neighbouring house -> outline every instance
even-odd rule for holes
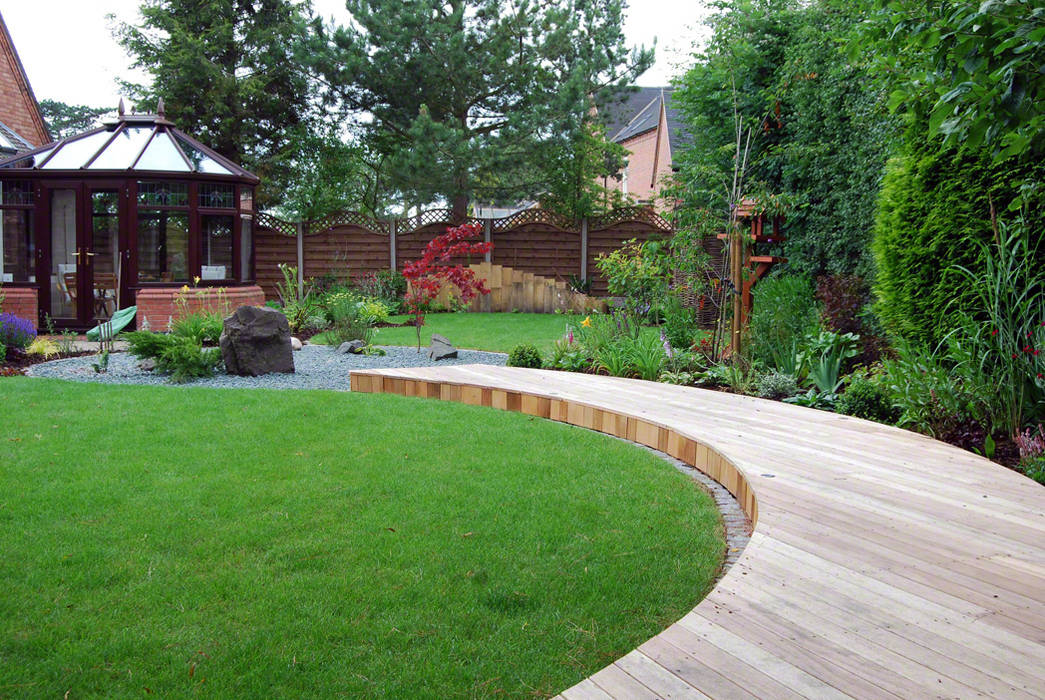
[[[630,87],[615,93],[603,93],[596,101],[596,114],[605,126],[607,139],[623,146],[628,152],[627,162],[619,178],[607,178],[603,185],[618,190],[640,204],[651,205],[661,214],[669,208],[660,198],[661,191],[672,172],[672,157],[684,138],[684,132],[676,110],[671,103],[672,87]]]
[[[35,97],[2,15],[0,15],[0,154],[9,154],[32,149],[50,142],[51,138]]]

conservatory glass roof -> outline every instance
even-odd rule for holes
[[[256,177],[175,128],[162,114],[158,115],[123,115],[103,127],[72,136],[25,153],[0,160],[0,168],[14,168],[47,171],[110,171],[164,173],[197,173],[241,177],[256,181]]]

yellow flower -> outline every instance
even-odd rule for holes
[[[189,286],[186,284],[185,286],[184,284],[180,291],[184,293],[188,293],[190,290]]]
[[[579,324],[583,327],[587,327],[585,328],[591,327],[592,323],[591,322],[590,316],[586,316],[584,320]]]
[[[194,276],[193,280],[194,282],[194,286],[198,286],[199,283],[201,279],[199,276]]]

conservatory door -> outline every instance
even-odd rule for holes
[[[46,213],[50,247],[46,257],[50,283],[47,290],[47,301],[41,301],[56,326],[87,328],[111,317],[122,301],[120,297],[125,246],[121,249],[120,226],[121,216],[120,197],[121,189],[115,186],[56,186],[45,189]]]
[[[77,229],[80,187],[49,187],[44,190],[44,200],[47,206],[46,213],[48,226],[43,229],[49,231],[48,274],[42,279],[49,280],[47,294],[49,301],[45,309],[54,323],[59,326],[71,326],[80,325],[82,321],[80,310],[82,272],[80,268],[80,261],[83,257]]]

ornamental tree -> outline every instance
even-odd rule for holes
[[[445,282],[451,284],[458,290],[462,303],[467,303],[477,296],[490,293],[483,279],[477,277],[474,271],[459,264],[451,264],[451,259],[474,255],[484,255],[493,249],[493,242],[472,242],[480,237],[480,228],[478,224],[465,224],[455,227],[448,227],[446,232],[429,242],[421,258],[406,265],[403,274],[411,285],[404,299],[408,310],[413,315],[417,334],[418,353],[421,345],[421,328],[424,323],[424,317]]]

